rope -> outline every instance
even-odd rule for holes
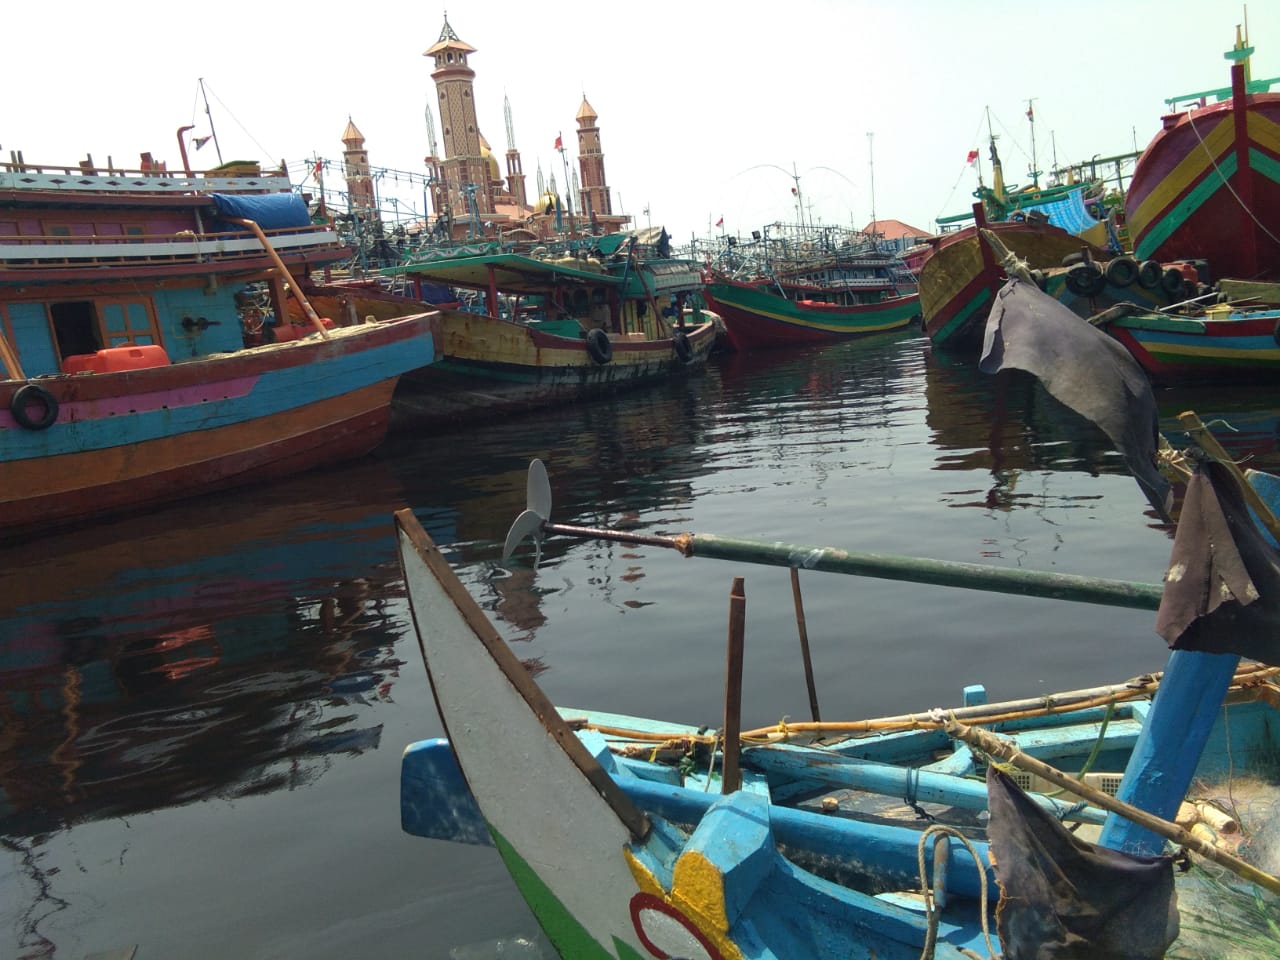
[[[1222,172],[1195,125],[1193,113],[1188,111],[1188,123],[1209,160],[1212,167],[1226,189],[1259,229],[1274,242],[1280,243],[1280,239],[1267,228],[1258,218],[1255,213],[1246,206]],[[1226,117],[1220,122],[1230,122]],[[1242,176],[1247,171],[1241,171]]]
[[[934,900],[932,887],[929,883],[925,860],[925,848],[927,839],[933,835],[944,835],[956,838],[964,845],[972,857],[980,875],[980,923],[990,958],[998,958],[1002,955],[994,946],[989,929],[988,893],[986,872],[978,852],[970,840],[957,830],[946,825],[934,824],[924,830],[918,842],[917,856],[922,898],[926,909],[927,925],[926,940],[919,960],[933,960],[935,954],[939,916]]]
[[[918,768],[910,767],[906,771],[906,788],[903,800],[916,814],[918,819],[926,820],[932,824],[936,819],[922,808],[918,798],[918,791],[920,772]]]

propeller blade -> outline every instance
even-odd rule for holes
[[[509,530],[504,544],[503,557],[503,563],[508,560],[522,541],[528,537],[532,536],[540,554],[544,518],[533,510],[525,510],[515,520]]]
[[[536,458],[530,462],[527,479],[526,509],[538,514],[544,521],[550,519],[552,504],[552,498],[550,484],[545,466],[540,459]]]

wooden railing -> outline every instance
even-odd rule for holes
[[[253,165],[187,174],[181,171],[171,172],[157,166],[146,169],[129,169],[112,166],[100,167],[87,162],[71,166],[11,161],[0,162],[0,189],[61,190],[84,192],[144,192],[173,194],[221,192],[270,192],[290,190],[291,186],[286,169],[262,170]]]
[[[145,261],[170,263],[235,261],[262,257],[266,252],[257,237],[240,233],[197,233],[185,231],[177,234],[97,236],[0,236],[0,269],[43,269],[63,265],[93,265]],[[285,255],[300,249],[337,248],[342,245],[337,233],[324,224],[265,231],[272,246]]]

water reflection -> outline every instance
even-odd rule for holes
[[[341,476],[340,490],[330,488],[335,476],[320,475],[284,486],[214,498],[200,505],[143,516],[31,544],[0,556],[0,615],[5,639],[0,648],[0,817],[6,832],[40,833],[86,817],[111,817],[213,796],[241,796],[314,781],[334,755],[377,748],[380,726],[355,715],[349,707],[387,698],[401,664],[394,647],[405,626],[393,602],[404,592],[388,544],[389,514],[401,497],[395,474],[375,460]]]
[[[0,916],[13,924],[0,955],[81,957],[119,942],[113,916],[148,938],[138,956],[174,955],[153,927],[154,898],[172,886],[172,912],[190,917],[189,884],[221,918],[245,913],[241,878],[278,859],[289,867],[253,891],[256,912],[233,950],[213,919],[182,933],[184,955],[275,956],[280,939],[313,957],[400,956],[425,944],[468,943],[529,929],[508,883],[503,907],[491,881],[501,867],[400,835],[396,807],[398,756],[406,741],[439,732],[404,602],[389,517],[410,505],[499,629],[560,702],[699,721],[715,717],[723,660],[726,567],[649,548],[557,537],[545,543],[539,569],[523,554],[508,570],[498,562],[508,524],[524,508],[527,462],[537,455],[549,465],[555,520],[660,533],[703,532],[1150,579],[1167,556],[1167,533],[1147,529],[1141,496],[1105,439],[1025,379],[988,377],[936,353],[910,332],[818,349],[726,356],[699,378],[454,433],[395,436],[379,456],[341,469],[0,550],[0,827],[18,891],[0,901]],[[1044,623],[1017,603],[812,575],[805,578],[806,617],[832,710],[868,716],[954,700],[962,674],[1022,696],[1048,675],[1070,687],[1110,681],[1159,666],[1160,647],[1116,644],[1118,617],[1073,609],[1071,642],[1044,643]],[[752,650],[744,694],[750,715],[764,722],[794,712],[805,687],[795,671],[794,610],[786,572],[750,570]],[[1280,466],[1271,397],[1223,391],[1159,395],[1163,429],[1173,438],[1181,409],[1227,419],[1240,429],[1222,442],[1264,469]],[[344,942],[333,928],[356,917],[377,935]],[[170,865],[161,824],[182,838],[184,857]],[[270,828],[303,818],[307,832],[278,841]],[[215,823],[208,816],[212,799],[241,803]],[[118,819],[138,829],[102,840]],[[197,948],[198,933],[214,933],[213,947]],[[79,853],[99,839],[98,861]],[[405,912],[388,924],[388,902]]]

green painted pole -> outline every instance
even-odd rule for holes
[[[709,534],[651,535],[604,528],[583,527],[546,522],[541,526],[544,532],[676,549],[683,555],[892,580],[912,582],[1146,610],[1158,610],[1164,586],[1155,584],[999,567],[963,562],[851,551],[829,547],[738,539]]]
[[[876,578],[931,584],[1151,610],[1158,609],[1163,590],[1161,585],[922,558],[850,551],[834,548],[781,543],[766,543],[695,533],[690,538],[690,555]]]

